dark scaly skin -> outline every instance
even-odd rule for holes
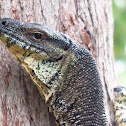
[[[52,111],[58,123],[62,126],[74,126],[78,125],[83,126],[103,126],[107,125],[106,120],[103,99],[103,88],[100,80],[99,73],[97,69],[95,61],[92,55],[83,47],[75,42],[65,35],[58,32],[55,32],[50,30],[44,26],[39,24],[34,24],[36,23],[30,24],[24,23],[11,19],[0,19],[0,39],[14,56],[16,59],[31,77],[37,87],[44,98],[46,102]]]
[[[114,89],[115,95],[116,97],[114,103],[115,117],[115,125],[118,126],[126,126],[126,87],[120,86],[115,88]]]

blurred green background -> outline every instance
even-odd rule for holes
[[[116,65],[116,72],[118,77],[117,80],[118,85],[122,86],[120,85],[126,86],[126,0],[114,0],[113,3],[113,7],[114,23],[114,50]]]

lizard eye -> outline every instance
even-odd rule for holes
[[[41,39],[42,38],[42,34],[38,33],[34,33],[34,38],[37,39]]]

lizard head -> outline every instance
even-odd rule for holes
[[[56,32],[50,30],[44,26],[39,24],[33,23],[23,23],[14,19],[4,18],[5,19],[0,19],[0,39],[9,50],[14,56],[16,59],[31,77],[33,81],[34,81],[40,92],[44,97],[47,102],[49,98],[50,98],[53,92],[52,90],[53,86],[56,86],[50,81],[57,76],[60,76],[61,72],[60,73],[61,63],[66,58],[64,57],[69,48],[71,43],[69,39],[64,35],[60,33],[56,33]]]

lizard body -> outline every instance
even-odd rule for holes
[[[114,102],[115,117],[115,122],[116,126],[126,126],[126,87],[120,86],[115,88],[114,87],[114,91],[116,95],[116,98]]]
[[[9,50],[13,54],[16,59],[30,76],[35,83],[35,84],[44,98],[46,102],[52,111],[58,123],[62,126],[74,126],[78,125],[83,126],[106,126],[106,120],[104,107],[103,96],[103,89],[95,61],[92,55],[83,47],[75,42],[65,35],[61,33],[53,31],[49,29],[42,25],[34,23],[23,23],[13,19],[9,19],[5,18],[0,20],[0,39]]]

